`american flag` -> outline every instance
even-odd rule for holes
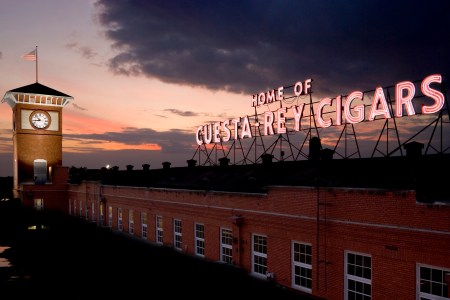
[[[29,61],[36,61],[36,52],[37,50],[36,49],[26,54],[22,55],[22,59]]]

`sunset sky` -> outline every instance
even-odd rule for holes
[[[380,86],[389,86],[404,80],[421,80],[431,74],[450,74],[450,1],[304,1],[294,0],[272,1],[171,1],[131,0],[127,1],[87,0],[0,0],[0,94],[35,82],[35,64],[20,57],[38,46],[39,82],[74,97],[74,101],[63,109],[63,165],[96,168],[111,164],[124,169],[128,163],[138,168],[146,162],[153,168],[161,168],[164,161],[170,161],[173,166],[185,166],[197,147],[195,139],[196,128],[203,124],[252,114],[251,95],[270,89],[291,85],[300,80],[313,79],[314,98],[345,95],[355,90],[365,91]],[[12,175],[12,115],[10,106],[3,102],[0,106],[0,176]]]

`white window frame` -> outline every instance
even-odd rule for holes
[[[262,234],[252,234],[252,275],[263,278],[267,278],[267,240],[267,236]],[[266,253],[255,250],[255,241],[256,237],[260,237],[265,239],[265,247]],[[257,259],[260,258],[265,259],[265,265],[262,265],[266,270],[264,273],[257,272],[256,268],[255,267],[256,263],[256,259]],[[260,265],[262,264],[257,264]]]
[[[113,218],[113,210],[112,206],[108,206],[108,227],[112,228]]]
[[[95,220],[95,204],[93,200],[91,203],[91,221],[94,222]]]
[[[205,233],[205,225],[202,223],[195,223],[194,226],[194,235],[195,251],[195,255],[201,257],[205,257],[205,237],[204,239]],[[202,230],[197,230],[197,226],[202,226]],[[203,236],[200,236],[196,234],[199,232],[201,232]]]
[[[344,262],[344,300],[348,300],[348,295],[349,289],[348,284],[348,280],[350,280],[361,283],[370,285],[371,292],[370,293],[370,298],[371,300],[373,296],[372,289],[372,276],[373,278],[372,266],[373,264],[371,255],[366,253],[362,253],[351,251],[345,251]],[[366,278],[348,274],[348,255],[350,254],[357,255],[365,257],[369,257],[371,260],[371,264],[370,268],[371,272],[371,279]]]
[[[233,244],[232,246],[233,238],[233,232],[231,229],[227,228],[220,228],[220,261],[224,263],[231,264],[233,264]],[[224,243],[224,231],[226,231],[230,233],[231,234],[230,243]]]
[[[102,203],[100,203],[99,212],[99,225],[101,226],[105,225],[103,224],[104,216],[104,204]]]
[[[118,224],[117,226],[119,231],[122,231],[123,229],[123,221],[122,208],[117,208],[117,212],[118,214],[117,216]]]
[[[154,218],[156,219],[155,225],[156,229],[156,243],[159,244],[163,244],[163,217],[158,215]]]
[[[141,212],[141,236],[143,239],[147,239],[148,235],[147,228],[148,230],[147,219],[147,213],[145,212]]]
[[[133,210],[129,210],[128,217],[129,234],[134,235],[134,212]]]
[[[450,298],[436,295],[423,292],[421,292],[420,288],[422,283],[421,272],[420,272],[421,267],[428,268],[432,270],[435,270],[443,272],[442,277],[443,275],[442,282],[433,281],[436,283],[443,284],[445,284],[445,273],[450,273],[450,269],[446,268],[417,263],[416,266],[416,299],[418,300],[422,299],[439,300],[446,300],[450,299]],[[450,285],[448,288],[450,289]],[[432,279],[429,280],[432,281]]]
[[[182,249],[183,244],[182,237],[182,221],[179,219],[174,219],[173,222],[174,244],[174,248],[181,251]]]
[[[85,220],[88,221],[89,221],[89,211],[88,202],[87,200],[83,203],[85,203]]]
[[[309,293],[312,293],[312,244],[299,241],[294,241],[294,239],[291,243],[291,255],[292,269],[291,273],[292,275],[291,282],[292,287],[299,290]],[[295,245],[298,245],[300,249],[299,252],[299,256],[305,255],[306,256],[310,256],[311,263],[309,264],[301,260],[297,261],[295,255]],[[301,278],[305,278],[307,280],[311,281],[311,288],[300,284],[296,284],[296,280],[295,280],[297,276]],[[311,248],[311,253],[304,252],[300,251],[302,246]],[[310,270],[311,274],[311,277],[306,276],[301,274],[303,270]],[[296,267],[300,268],[300,273],[296,275]]]
[[[43,211],[44,207],[44,199],[42,198],[35,198],[33,202],[34,202],[33,206],[36,211]]]

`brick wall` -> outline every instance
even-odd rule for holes
[[[77,216],[79,202],[96,198],[105,200],[105,208],[113,206],[113,229],[117,229],[117,208],[122,208],[124,232],[128,232],[128,210],[133,208],[135,219],[135,236],[141,236],[141,225],[140,212],[147,212],[148,242],[155,242],[155,219],[158,214],[163,217],[164,245],[173,247],[173,219],[182,220],[183,251],[188,255],[194,255],[194,223],[205,224],[205,260],[220,261],[220,227],[233,230],[233,262],[250,273],[252,269],[252,233],[267,236],[267,269],[275,275],[274,280],[287,287],[292,287],[292,240],[312,245],[312,294],[329,299],[344,299],[345,251],[364,254],[371,257],[371,286],[373,299],[414,299],[416,294],[416,268],[418,263],[450,270],[450,206],[440,205],[427,205],[416,203],[415,193],[411,191],[395,191],[372,189],[317,188],[303,187],[271,187],[266,194],[253,194],[109,186],[101,186],[95,182],[84,182],[79,185],[70,185],[68,200],[77,202]],[[236,216],[242,217],[242,224],[236,221]],[[107,225],[107,210],[103,217]]]

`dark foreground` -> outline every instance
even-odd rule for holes
[[[265,282],[249,276],[241,269],[216,263],[202,261],[196,258],[184,255],[166,247],[158,247],[137,239],[133,239],[86,223],[78,219],[56,214],[39,213],[21,208],[18,203],[0,203],[0,246],[10,246],[0,256],[0,299],[131,299],[136,298],[149,299],[153,298],[174,299],[179,296],[188,299],[312,299],[276,285],[271,282]],[[1,259],[7,259],[12,266],[2,268]],[[37,226],[35,230],[29,226]]]

